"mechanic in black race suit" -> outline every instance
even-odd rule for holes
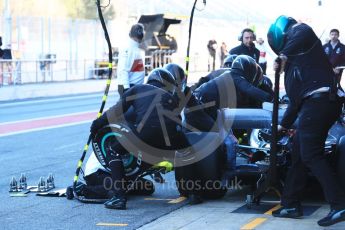
[[[239,37],[239,41],[241,41],[241,43],[239,46],[235,47],[229,51],[229,54],[243,55],[247,55],[255,59],[256,62],[259,63],[260,52],[255,46],[254,42],[252,42],[256,40],[256,38],[255,34],[253,30],[249,28],[244,28],[246,29],[243,29],[240,36]]]
[[[308,173],[307,169],[309,169],[322,186],[325,197],[330,206],[331,210],[328,215],[317,222],[321,226],[328,226],[345,220],[345,194],[341,189],[334,172],[324,154],[325,141],[329,130],[341,113],[343,92],[338,88],[336,78],[331,66],[323,50],[321,42],[311,27],[303,23],[298,23],[295,19],[285,16],[279,16],[269,29],[268,34],[268,41],[273,51],[280,57],[282,70],[286,73],[284,81],[286,92],[290,102],[286,111],[278,128],[279,133],[290,128],[297,119],[296,135],[294,136],[292,156],[292,163],[287,175],[281,200],[282,207],[271,214],[276,217],[297,218],[303,216],[303,211],[301,205],[301,194],[305,186]],[[277,71],[279,67],[277,60],[274,64],[274,69]]]
[[[259,65],[255,61],[254,59],[246,55],[238,55],[232,64],[232,68],[230,70],[225,72],[220,76],[202,85],[193,92],[202,103],[214,102],[215,106],[208,107],[205,110],[215,121],[217,117],[217,109],[230,107],[229,105],[235,106],[237,108],[248,108],[247,101],[242,99],[247,98],[252,98],[262,102],[271,102],[274,96],[262,90],[257,87],[262,80],[262,71]],[[222,92],[221,89],[233,89],[236,97],[232,98],[222,96],[233,96],[231,95],[226,95],[226,92]]]
[[[207,82],[217,77],[218,77],[226,71],[228,71],[231,67],[232,63],[234,60],[238,55],[236,54],[231,54],[233,55],[229,55],[224,59],[223,66],[222,68],[212,71],[207,75],[203,77],[201,77],[197,83],[190,87],[193,89],[195,89],[201,86],[202,84]]]
[[[90,132],[94,137],[100,129],[108,124],[115,124],[124,120],[124,115],[126,111],[132,108],[135,115],[135,123],[127,123],[133,133],[139,140],[138,149],[141,149],[141,142],[158,150],[150,153],[152,157],[159,158],[164,157],[172,161],[174,156],[173,149],[186,143],[183,135],[176,129],[177,123],[163,115],[177,108],[177,103],[172,95],[176,87],[175,79],[168,71],[162,68],[152,70],[148,77],[147,84],[133,86],[124,93],[122,98],[99,118],[93,121]],[[126,202],[125,189],[122,185],[125,177],[123,164],[121,154],[128,152],[120,144],[109,149],[105,159],[109,162],[109,167],[111,171],[111,178],[114,185],[112,188],[114,195],[111,199],[104,204],[106,208],[115,209],[126,209]],[[167,155],[161,156],[163,152],[159,150],[173,150]]]
[[[236,54],[232,54],[227,56],[224,60],[223,68],[213,71],[204,77],[201,77],[198,82],[190,88],[195,89],[201,86],[202,84],[207,82],[221,75],[226,71],[230,71],[233,62],[238,55]],[[273,84],[272,82],[267,76],[263,75],[262,79],[259,83],[257,87],[272,95],[273,97]],[[261,108],[262,104],[261,102],[255,99],[252,99],[248,98],[249,101],[245,104],[250,108]]]
[[[260,66],[256,63],[254,59],[246,55],[238,55],[235,59],[230,70],[225,72],[220,76],[203,84],[193,92],[197,98],[203,105],[208,106],[204,109],[215,122],[217,121],[217,110],[223,108],[247,108],[251,105],[248,104],[248,98],[251,98],[257,101],[264,102],[269,102],[273,100],[273,95],[262,90],[257,87],[262,79],[262,71]],[[227,157],[228,160],[227,165],[227,170],[233,170],[236,164],[236,157],[235,152],[228,148]],[[224,139],[226,145],[230,146],[233,141],[229,139],[231,135],[228,135],[229,138]]]
[[[177,88],[174,95],[179,104],[178,109],[179,107],[179,113],[183,112],[184,117],[187,122],[183,125],[187,132],[188,131],[198,131],[207,132],[211,131],[211,130],[214,125],[214,120],[201,108],[201,104],[196,98],[192,91],[191,87],[187,86],[187,78],[184,71],[182,67],[174,63],[169,63],[163,67],[168,71],[174,76],[176,80]],[[197,107],[199,109],[193,109]]]
[[[185,121],[183,124],[184,132],[186,133],[191,131],[204,132],[211,132],[215,124],[213,119],[203,110],[202,105],[196,98],[192,92],[191,88],[187,86],[187,78],[184,71],[182,67],[174,63],[169,63],[163,67],[167,70],[175,77],[177,85],[177,89],[174,95],[179,104],[177,113],[184,115]],[[200,181],[200,175],[195,174],[195,166],[196,165],[192,164],[187,166],[175,168],[175,174],[179,172],[186,181],[194,181],[192,182]],[[202,202],[204,193],[203,194],[202,188],[198,189],[190,188],[192,189],[185,189],[188,190],[187,194],[182,194],[188,196],[190,204],[198,204]]]

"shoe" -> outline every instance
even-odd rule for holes
[[[199,195],[194,194],[190,194],[189,197],[189,203],[190,205],[194,205],[202,203],[203,201],[202,197]]]
[[[337,223],[343,221],[345,221],[345,209],[340,209],[342,210],[331,210],[326,217],[323,218],[317,222],[319,226],[329,226]]]
[[[302,208],[298,207],[286,208],[288,207],[281,207],[281,208],[272,212],[272,216],[276,217],[289,218],[298,218],[304,215],[303,214]]]
[[[112,198],[104,203],[105,207],[109,209],[115,209],[124,210],[126,209],[126,205],[127,199],[123,197],[113,196]]]

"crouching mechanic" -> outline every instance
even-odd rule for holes
[[[164,69],[155,69],[149,74],[147,84],[133,86],[125,92],[119,102],[109,109],[99,118],[93,122],[90,130],[92,135],[96,135],[101,128],[108,124],[115,124],[124,120],[124,114],[131,108],[135,116],[135,121],[127,124],[130,128],[134,138],[138,144],[136,147],[141,151],[141,147],[145,148],[148,146],[157,151],[150,152],[150,157],[163,160],[163,158],[170,160],[173,159],[174,151],[164,151],[171,150],[179,146],[183,145],[184,141],[183,136],[176,128],[176,124],[173,120],[168,118],[164,115],[174,110],[178,106],[172,95],[175,90],[175,79],[169,72]],[[126,202],[125,189],[122,185],[125,178],[124,167],[122,161],[122,154],[128,152],[127,147],[118,144],[115,146],[109,146],[105,161],[109,162],[109,168],[111,172],[111,178],[113,183],[112,190],[114,193],[113,197],[105,203],[105,208],[118,209],[126,209]],[[143,160],[147,159],[144,155],[149,153],[143,151]],[[165,154],[163,157],[161,152]]]
[[[195,95],[205,108],[205,112],[216,122],[217,120],[217,110],[223,108],[248,108],[248,98],[262,102],[269,102],[273,100],[273,95],[257,88],[262,79],[262,71],[260,66],[256,63],[254,59],[246,55],[238,55],[235,59],[230,70],[225,72],[220,76],[202,85],[194,91]],[[236,164],[236,156],[235,151],[232,150],[231,147],[227,147],[227,169],[230,170],[234,169]],[[233,135],[230,133],[224,141],[227,146],[234,142],[230,139]]]

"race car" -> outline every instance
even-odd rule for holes
[[[236,170],[230,173],[229,177],[238,176],[244,183],[252,185],[253,194],[263,184],[265,179],[269,176],[271,164],[270,160],[271,140],[272,107],[269,103],[263,105],[264,109],[224,109],[220,110],[218,115],[221,129],[220,133],[225,133],[230,129],[247,129],[249,133],[249,145],[238,145]],[[325,155],[332,165],[343,188],[345,189],[345,172],[344,168],[345,162],[345,133],[344,112],[336,123],[332,127],[326,140],[324,149]],[[278,138],[275,170],[278,183],[276,186],[277,192],[280,193],[282,188],[285,177],[291,161],[290,156],[294,131],[291,130]],[[278,112],[278,119],[281,119],[286,109],[286,105],[282,104]],[[313,183],[317,183],[315,177],[314,179],[311,174],[310,179]],[[251,201],[247,201],[248,206],[256,198],[250,197]],[[254,202],[260,202],[260,196]]]

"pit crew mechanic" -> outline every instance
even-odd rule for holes
[[[215,120],[217,119],[217,109],[234,107],[241,108],[248,108],[245,98],[249,97],[263,102],[267,101],[268,102],[272,101],[273,97],[270,93],[265,92],[257,87],[262,80],[262,71],[260,66],[256,63],[254,59],[246,55],[238,55],[234,61],[230,70],[225,72],[220,76],[202,85],[193,92],[199,100],[204,103],[214,102],[215,105],[205,109],[208,114]],[[231,98],[225,96],[234,96],[227,94],[231,88],[236,97]]]
[[[154,70],[149,74],[147,84],[133,86],[124,93],[122,98],[99,118],[93,121],[90,130],[92,135],[96,135],[98,130],[108,124],[123,122],[125,112],[132,108],[136,118],[134,123],[127,123],[136,137],[141,141],[148,145],[161,150],[169,150],[187,143],[180,132],[176,128],[176,123],[170,119],[162,116],[166,111],[171,111],[177,108],[177,104],[172,95],[176,87],[174,77],[165,69],[160,68]],[[111,147],[105,159],[109,162],[109,167],[111,171],[111,176],[114,186],[112,187],[114,195],[110,200],[105,203],[105,208],[118,209],[126,209],[126,203],[125,190],[122,185],[124,178],[124,170],[121,158],[121,153],[127,153],[123,146],[116,145],[113,150]],[[149,152],[154,157],[163,157],[161,151]],[[172,159],[175,151],[171,151],[171,155],[164,155],[167,159]],[[168,137],[169,143],[166,142]],[[140,145],[137,149],[141,149]]]
[[[338,89],[335,75],[329,62],[324,52],[320,40],[309,25],[302,23],[298,23],[295,19],[282,15],[270,27],[268,33],[268,41],[273,51],[280,56],[282,69],[285,73],[285,77],[284,81],[286,92],[290,100],[288,107],[283,117],[280,125],[278,131],[288,130],[297,118],[299,121],[297,125],[292,156],[292,164],[287,176],[281,201],[282,207],[273,212],[273,216],[278,217],[296,218],[303,215],[300,200],[301,191],[305,185],[307,174],[306,168],[310,169],[311,171],[321,184],[327,201],[330,205],[330,211],[327,216],[318,221],[319,226],[328,226],[345,220],[345,196],[336,179],[333,175],[333,171],[323,154],[324,145],[329,130],[339,116],[341,111],[342,103],[339,96],[343,96],[343,92]],[[279,65],[277,60],[274,64],[274,69],[278,71]]]
[[[251,98],[256,101],[267,102],[272,101],[273,95],[262,90],[256,87],[262,79],[262,71],[260,66],[256,63],[254,59],[246,55],[238,55],[233,62],[230,70],[225,72],[220,76],[203,84],[194,91],[196,98],[205,106],[204,110],[216,123],[217,119],[217,110],[223,108],[247,108],[251,106],[248,102],[249,102],[248,98]],[[234,170],[236,163],[236,156],[235,151],[231,150],[231,146],[233,142],[231,139],[232,133],[229,133],[224,141],[227,146],[227,170]]]

